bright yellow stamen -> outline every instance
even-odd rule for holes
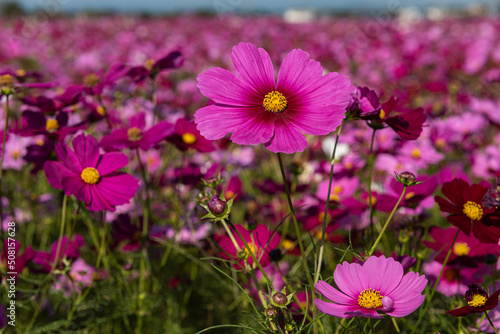
[[[287,106],[287,101],[285,97],[280,92],[276,91],[272,91],[266,95],[263,101],[263,105],[266,110],[270,112],[274,112],[276,113],[283,112]]]
[[[380,119],[384,119],[385,117],[385,112],[382,108],[379,115]]]
[[[84,78],[84,84],[89,87],[93,87],[96,86],[99,81],[99,77],[96,74],[92,73],[93,74],[86,75]]]
[[[281,242],[281,247],[286,250],[291,249],[294,247],[294,243],[290,240],[288,239],[286,239]]]
[[[245,247],[245,252],[250,258],[251,256],[251,252],[256,256],[257,256],[257,252],[258,248],[251,242],[249,244],[248,242],[248,247]]]
[[[55,132],[59,129],[59,125],[56,119],[47,119],[46,122],[46,130],[51,133]]]
[[[339,202],[340,200],[340,198],[338,194],[333,193],[333,194],[330,195],[330,201],[334,201]]]
[[[478,294],[476,294],[472,297],[474,298],[470,301],[468,301],[468,305],[474,307],[479,307],[483,306],[486,302],[487,298],[482,295]]]
[[[405,195],[405,199],[408,200],[415,196],[415,192],[410,192]]]
[[[412,157],[416,159],[419,159],[421,157],[421,153],[420,149],[416,148],[414,148],[411,153]]]
[[[463,205],[463,212],[466,216],[472,220],[479,220],[481,219],[483,215],[483,211],[481,205],[478,204],[474,202],[469,201]]]
[[[372,193],[372,197],[371,199],[372,205],[375,205],[376,201],[377,203],[377,199]],[[370,202],[370,198],[369,197],[366,199],[366,203],[369,205]]]
[[[155,63],[155,60],[153,59],[148,59],[144,64],[144,66],[147,70],[151,71],[152,70]]]
[[[383,297],[381,296],[379,291],[375,291],[374,289],[365,289],[365,290],[361,292],[358,298],[358,305],[365,308],[370,308],[370,309],[382,307],[383,306],[381,301]]]
[[[338,185],[334,187],[333,191],[338,194],[340,194],[342,192],[343,188],[340,186]]]
[[[183,135],[182,133],[182,138],[183,142],[189,145],[194,144],[196,141],[196,136],[190,133],[184,133]]]
[[[102,116],[105,116],[106,114],[106,110],[103,106],[99,105],[96,109],[97,113],[98,113]]]
[[[140,140],[142,136],[141,135],[141,131],[140,129],[136,127],[133,127],[129,129],[128,128],[127,135],[130,141],[136,141]]]
[[[88,167],[84,169],[81,174],[81,178],[85,183],[92,184],[96,184],[99,180],[100,176],[98,171],[94,168],[90,167]]]
[[[23,69],[20,69],[16,70],[16,76],[20,77],[24,77],[26,75],[26,71]]]
[[[470,249],[467,244],[468,243],[462,242],[456,242],[453,249],[455,255],[460,256],[466,256],[469,254],[470,250]]]

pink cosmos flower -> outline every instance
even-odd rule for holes
[[[62,162],[47,161],[44,165],[44,170],[48,181],[55,189],[63,189],[66,195],[74,195],[79,200],[84,201],[87,208],[92,211],[99,211],[104,210],[115,211],[115,206],[127,203],[133,197],[139,186],[138,180],[129,174],[115,171],[128,165],[128,159],[126,155],[121,153],[114,153],[100,154],[97,140],[89,135],[80,134],[73,139],[74,152],[65,143],[59,143],[55,148],[57,158]]]
[[[145,151],[148,150],[174,132],[174,126],[166,121],[162,121],[146,130],[146,113],[140,113],[130,117],[129,128],[117,129],[110,134],[103,137],[100,142],[101,147],[106,151],[116,151],[125,148],[135,149],[139,148]]]
[[[209,140],[220,139],[230,132],[232,142],[242,145],[255,145],[263,143],[269,151],[288,153],[303,151],[307,144],[304,134],[325,135],[335,130],[345,117],[345,110],[350,100],[350,93],[353,88],[346,77],[335,72],[323,75],[323,69],[319,63],[309,58],[309,54],[299,49],[292,50],[284,59],[275,82],[273,65],[267,51],[250,43],[241,43],[233,48],[232,57],[237,75],[218,67],[210,69],[198,76],[198,87],[202,94],[213,100],[214,104],[198,109],[195,115],[195,122],[200,133]]]
[[[330,315],[343,318],[350,318],[356,316],[375,318],[383,318],[375,311],[381,311],[393,317],[403,317],[410,314],[418,308],[426,297],[421,294],[427,283],[425,276],[414,272],[410,272],[404,275],[403,265],[392,258],[371,256],[362,264],[345,262],[338,265],[334,273],[334,279],[341,292],[324,281],[319,281],[315,286],[318,291],[332,303],[315,298],[315,303],[319,310]]]

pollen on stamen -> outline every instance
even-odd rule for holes
[[[358,298],[358,305],[365,308],[379,308],[383,306],[382,302],[382,298],[383,298],[380,294],[380,292],[373,289],[364,289],[360,294]]]
[[[266,95],[263,101],[263,105],[266,110],[270,112],[277,113],[283,112],[286,109],[287,105],[287,100],[284,95],[277,91],[272,91]]]
[[[483,211],[481,205],[471,201],[469,201],[463,205],[463,213],[469,218],[474,221],[476,220],[480,220],[481,219],[483,215]]]
[[[84,169],[81,174],[81,178],[85,183],[90,184],[95,184],[99,181],[100,177],[100,175],[96,168],[88,167]]]

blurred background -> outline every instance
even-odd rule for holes
[[[281,0],[277,1],[255,0],[187,0],[183,1],[169,0],[145,0],[141,1],[129,0],[108,0],[104,1],[96,0],[0,0],[2,14],[13,15],[27,12],[31,13],[44,10],[61,14],[72,14],[85,12],[95,14],[123,13],[151,15],[173,14],[186,11],[218,14],[230,12],[242,14],[255,14],[264,13],[283,14],[289,17],[302,15],[302,19],[309,17],[314,13],[344,15],[377,15],[377,11],[385,10],[391,12],[392,15],[403,15],[409,12],[415,15],[435,17],[439,15],[462,15],[497,14],[500,9],[500,0],[483,0],[479,1],[461,0],[442,0],[438,1],[426,0],[415,1],[409,0],[360,0],[342,1],[318,0]]]

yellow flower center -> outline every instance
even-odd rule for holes
[[[415,192],[410,192],[405,195],[405,199],[408,200],[415,196]]]
[[[344,166],[346,169],[350,170],[353,166],[354,165],[350,162],[346,162]]]
[[[16,76],[20,77],[24,77],[26,75],[26,71],[23,69],[20,69],[16,70]]]
[[[470,301],[468,301],[468,305],[474,307],[479,307],[483,306],[486,302],[487,298],[482,295],[478,294],[476,294],[472,297],[474,298]]]
[[[13,77],[9,74],[3,74],[5,75],[0,75],[0,86],[3,86],[12,87],[14,82]]]
[[[445,147],[446,143],[445,139],[441,138],[438,138],[435,142],[436,147],[441,148]]]
[[[383,297],[381,296],[379,291],[375,291],[374,289],[365,289],[365,290],[361,292],[358,298],[358,302],[359,306],[366,308],[370,308],[370,309],[382,307],[383,306],[381,301]]]
[[[384,119],[385,117],[385,112],[382,108],[379,115],[380,119]]]
[[[98,112],[101,116],[105,116],[106,115],[106,111],[104,107],[100,105],[96,108],[97,114]]]
[[[136,127],[133,127],[129,129],[128,128],[127,135],[130,141],[136,141],[140,140],[142,136],[141,135],[141,131],[140,129]]]
[[[292,249],[294,247],[294,243],[290,240],[288,239],[286,239],[281,242],[281,247],[285,250]]]
[[[153,59],[148,59],[144,64],[144,66],[147,70],[151,71],[152,70],[155,63],[155,60]]]
[[[35,143],[39,146],[43,146],[44,144],[44,139],[42,138],[38,138],[40,139],[36,139]]]
[[[81,174],[81,178],[85,183],[90,184],[96,184],[99,180],[100,176],[98,171],[94,168],[90,167],[88,167],[84,169]]]
[[[184,143],[190,145],[195,143],[196,141],[196,136],[190,133],[185,133],[183,134],[182,135],[182,139]]]
[[[420,149],[416,148],[414,148],[411,153],[412,157],[416,159],[419,159],[421,157],[421,153]]]
[[[96,74],[92,73],[93,74],[86,75],[84,78],[84,84],[89,87],[93,87],[96,86],[99,81],[99,77]]]
[[[467,244],[468,243],[462,242],[456,242],[453,249],[455,255],[460,256],[466,256],[469,254],[470,250],[470,249]]]
[[[12,154],[13,159],[17,160],[20,154],[19,150],[14,150],[13,149]]]
[[[463,212],[466,216],[472,220],[479,220],[481,219],[483,215],[483,211],[481,205],[478,204],[474,202],[469,201],[463,205]]]
[[[248,247],[245,247],[245,252],[250,258],[252,252],[257,258],[257,249],[258,249],[251,241],[249,244],[248,242]]]
[[[51,133],[55,132],[59,129],[59,125],[56,119],[47,119],[46,122],[46,130]]]
[[[284,111],[287,106],[287,101],[286,99],[280,92],[276,91],[272,91],[266,95],[263,101],[263,105],[266,110],[270,112],[279,113]]]

